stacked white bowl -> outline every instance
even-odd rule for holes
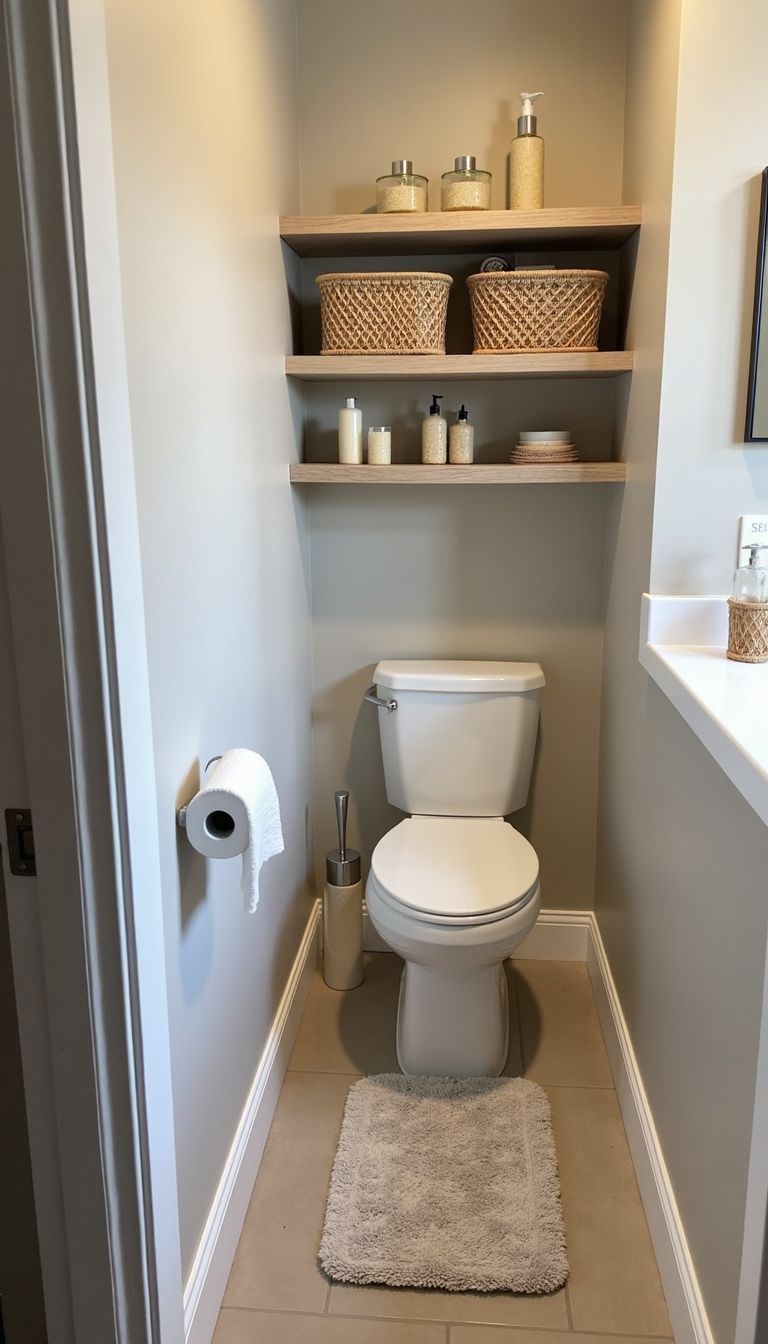
[[[578,461],[578,453],[570,430],[542,430],[538,431],[520,431],[519,440],[510,457],[510,461],[517,464],[531,464],[540,465]]]

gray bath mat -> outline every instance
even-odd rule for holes
[[[569,1275],[555,1151],[548,1100],[542,1088],[528,1080],[475,1078],[461,1080],[384,1074],[363,1079],[350,1088],[334,1164],[319,1259],[329,1277],[339,1281],[466,1291],[548,1292],[561,1287]]]

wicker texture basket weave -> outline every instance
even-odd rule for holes
[[[602,305],[608,274],[603,271],[580,269],[555,269],[530,271],[478,273],[468,277],[474,333],[474,353],[596,351]]]
[[[731,660],[749,663],[768,663],[768,604],[751,602],[728,598],[729,616],[729,630],[727,656]]]
[[[345,355],[383,354],[444,354],[448,296],[452,280],[450,275],[431,272],[372,272],[368,273],[330,273],[316,277],[321,299],[322,354]]]

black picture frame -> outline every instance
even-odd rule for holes
[[[757,387],[761,338],[768,342],[768,330],[761,332],[764,298],[766,283],[765,271],[768,258],[768,166],[762,173],[762,183],[759,222],[756,276],[749,373],[747,395],[745,434],[745,443],[768,443],[768,435],[759,435],[755,433],[754,419],[757,396]]]

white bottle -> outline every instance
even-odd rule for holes
[[[510,209],[540,209],[543,205],[544,161],[544,141],[537,133],[537,119],[534,113],[534,100],[542,95],[540,91],[532,93],[521,93],[522,111],[517,120],[517,136],[510,144]]]
[[[347,464],[362,464],[363,457],[362,411],[357,406],[355,397],[347,397],[345,407],[339,409],[338,420],[339,462]]]

